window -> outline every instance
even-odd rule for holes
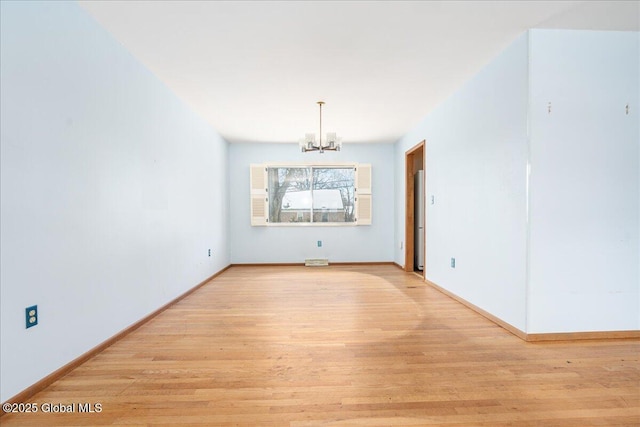
[[[297,166],[265,165],[251,165],[251,225],[279,224],[284,225],[336,225],[340,224],[367,225],[371,223],[370,165],[319,165]],[[358,190],[359,181],[363,184]],[[363,214],[358,219],[358,213]]]
[[[267,167],[268,187],[269,223],[303,222],[324,222],[341,223],[354,222],[355,196],[355,169],[342,167]]]

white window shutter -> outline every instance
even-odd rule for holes
[[[357,193],[368,194],[372,194],[371,187],[371,164],[358,164],[356,168],[356,183]]]
[[[250,195],[251,225],[254,226],[261,226],[267,224],[268,212],[267,174],[265,166],[260,164],[252,164],[250,167]]]
[[[356,225],[371,225],[372,221],[372,198],[371,194],[359,194],[357,197],[357,210]]]
[[[371,225],[372,221],[372,189],[371,168],[371,164],[358,164],[356,168],[356,191],[355,195],[356,199],[356,225]]]

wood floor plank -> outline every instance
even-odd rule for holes
[[[640,426],[640,341],[627,339],[527,343],[421,281],[417,276],[387,265],[342,265],[320,268],[251,266],[233,267],[30,399],[43,409],[48,404],[75,405],[72,413],[7,414],[0,419],[2,426],[80,426],[87,425],[152,426],[182,425],[187,426],[438,426]],[[100,403],[101,412],[81,413],[78,404]]]

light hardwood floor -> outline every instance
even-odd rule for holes
[[[628,340],[527,343],[427,285],[417,277],[392,266],[333,266],[326,268],[284,267],[233,267],[29,400],[36,403],[101,403],[101,413],[61,413],[9,414],[0,418],[2,426],[148,425],[249,426],[526,426],[640,426],[640,341]]]

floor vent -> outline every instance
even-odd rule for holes
[[[329,264],[328,259],[324,258],[309,258],[305,259],[305,266],[310,266],[314,267],[319,266],[328,266]]]

